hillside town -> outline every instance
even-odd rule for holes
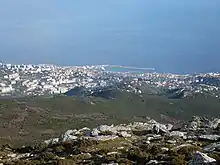
[[[220,73],[192,74],[182,75],[167,73],[147,72],[117,72],[105,69],[112,67],[107,65],[87,66],[62,66],[42,64],[38,65],[31,65],[33,64],[26,65],[22,64],[20,65],[6,64],[0,63],[0,96],[7,97],[13,96],[17,97],[24,96],[36,96],[56,94],[62,94],[76,87],[81,87],[92,90],[99,88],[103,88],[117,86],[116,84],[123,84],[122,90],[129,92],[134,92],[140,94],[146,92],[146,86],[157,89],[179,90],[178,92],[185,91],[184,95],[191,93],[209,94],[219,98],[220,94],[219,90],[220,88]]]

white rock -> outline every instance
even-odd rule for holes
[[[167,140],[167,143],[172,144],[176,144],[178,142],[175,140]]]
[[[177,150],[178,150],[184,147],[194,146],[190,144],[183,144],[178,146],[177,146],[172,149]]]
[[[111,132],[115,130],[113,130],[114,128],[113,127],[115,126],[111,125],[112,126],[105,125],[101,125],[101,127],[100,125],[98,129],[102,132],[110,131]]]
[[[119,137],[115,135],[108,135],[106,136],[99,136],[95,137],[95,140],[102,141],[114,140],[115,139]]]
[[[72,133],[72,135],[76,133],[78,131],[75,129],[73,130],[67,130],[65,133],[65,135],[71,135]]]
[[[194,152],[193,158],[189,161],[189,165],[208,165],[213,164],[217,161],[216,160],[208,156],[207,155],[207,154],[202,153],[198,151],[195,153]]]
[[[119,153],[117,152],[111,152],[107,153],[107,155],[114,155]]]
[[[62,136],[61,139],[62,142],[73,140],[79,139],[78,138],[78,137],[73,135],[67,134],[66,134]]]
[[[126,132],[127,131],[122,131],[124,132],[119,133],[119,135],[125,138],[128,138],[132,136],[132,135]]]
[[[95,136],[94,137],[99,135],[100,133],[100,131],[96,128],[94,128],[91,133],[91,136]]]
[[[203,135],[199,136],[199,139],[206,140],[214,141],[218,141],[220,139],[220,135]]]
[[[163,124],[159,124],[159,128],[162,133],[166,133],[170,131],[167,130],[167,126]]]
[[[166,128],[168,131],[172,130],[173,126],[172,124],[166,124]]]
[[[145,164],[148,165],[152,165],[160,163],[156,160],[151,160],[147,163]]]
[[[59,138],[54,138],[52,139],[46,140],[43,142],[47,144],[47,145],[51,144],[55,144],[59,142]]]
[[[169,148],[163,147],[160,149],[163,151],[169,151]]]
[[[175,131],[171,131],[173,132],[170,132],[169,136],[173,136],[173,137],[177,136],[178,137],[183,137],[181,138],[185,137],[186,132]]]
[[[12,158],[16,158],[18,156],[15,154],[8,154],[7,156]]]

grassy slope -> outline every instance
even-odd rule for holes
[[[107,100],[91,98],[93,104],[88,103],[78,98],[68,97],[42,98],[29,98],[13,100],[0,100],[0,133],[2,137],[0,143],[11,143],[18,145],[29,143],[34,143],[35,141],[45,139],[56,136],[68,129],[73,128],[80,128],[84,126],[93,127],[102,124],[110,124],[125,123],[136,120],[143,120],[144,116],[152,117],[158,120],[161,120],[160,114],[163,114],[167,116],[185,120],[190,118],[194,115],[198,115],[200,116],[207,115],[211,117],[220,115],[220,102],[218,98],[213,98],[211,97],[207,98],[200,96],[195,98],[170,100],[165,97],[159,96],[146,95],[141,98],[141,97],[132,94],[124,93],[120,93],[115,100]]]

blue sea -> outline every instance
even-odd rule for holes
[[[0,5],[0,60],[9,63],[44,63],[66,65],[105,64],[155,68],[159,72],[187,73],[220,71],[220,0],[111,0],[107,1],[101,0],[67,0],[63,1],[57,0],[40,0],[36,1],[24,0],[15,1],[7,0],[1,0]]]

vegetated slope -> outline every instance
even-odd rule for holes
[[[0,143],[12,143],[18,145],[33,143],[38,140],[47,139],[51,137],[57,136],[64,131],[71,128],[92,127],[102,124],[109,124],[128,123],[128,122],[145,120],[146,117],[151,117],[159,121],[170,122],[178,122],[178,120],[189,120],[193,115],[202,116],[206,115],[210,117],[220,115],[220,103],[218,98],[212,97],[197,96],[192,98],[178,99],[168,99],[167,97],[154,95],[145,95],[141,96],[130,93],[122,92],[117,94],[116,99],[106,99],[94,97],[70,97],[58,96],[50,98],[37,97],[33,98],[6,99],[0,100],[0,132],[1,136]]]

